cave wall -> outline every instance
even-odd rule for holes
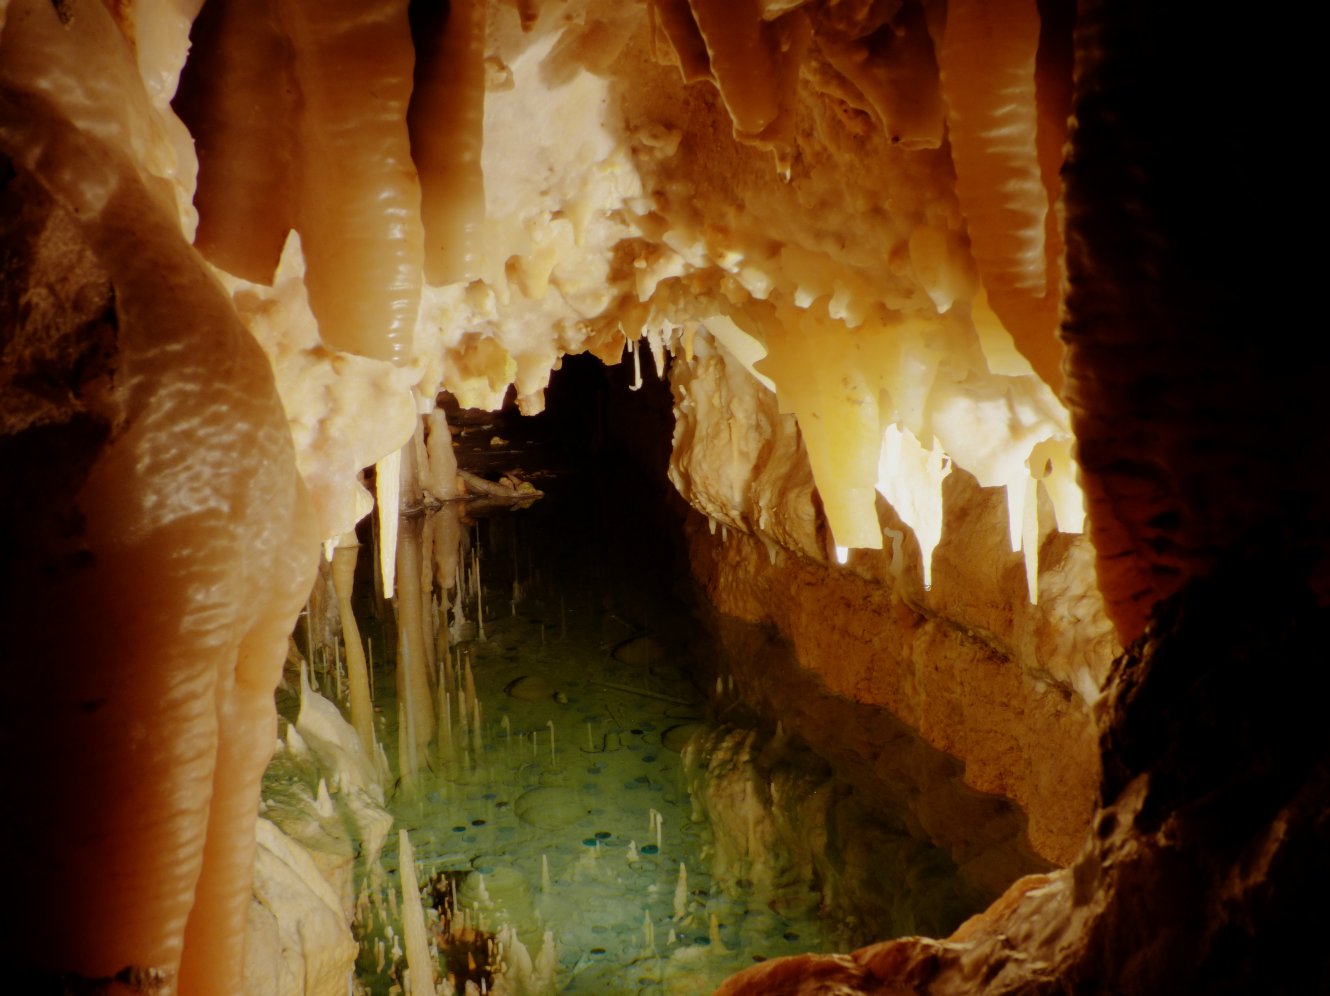
[[[1006,532],[1007,500],[1000,488],[980,488],[973,475],[957,469],[940,482],[944,509],[938,545],[931,555],[930,586],[924,586],[919,543],[884,498],[876,510],[891,542],[883,551],[853,551],[846,566],[836,563],[819,510],[813,479],[794,419],[778,412],[776,398],[718,346],[697,345],[692,362],[676,357],[670,372],[676,403],[671,479],[690,503],[708,516],[689,523],[692,570],[712,604],[734,617],[771,625],[793,644],[797,658],[838,695],[885,707],[964,762],[969,785],[1018,800],[1030,816],[1030,842],[1045,858],[1065,864],[1078,850],[1093,806],[1098,775],[1092,706],[1118,644],[1095,588],[1093,551],[1085,537],[1053,530],[1054,517],[1046,507],[1039,544],[1039,602],[1028,600],[1025,559],[1011,550]]]
[[[884,707],[914,726],[928,741],[962,759],[970,786],[1016,799],[1028,813],[1031,845],[1043,856],[1062,864],[1078,850],[1093,808],[1098,772],[1091,707],[1076,689],[1040,668],[1039,657],[1020,644],[1010,613],[1000,611],[993,631],[968,625],[964,613],[950,616],[923,602],[910,604],[879,562],[842,568],[787,554],[778,554],[774,563],[759,539],[734,532],[724,539],[695,522],[689,537],[694,570],[710,601],[723,613],[776,627],[793,644],[799,660],[837,694]],[[1099,618],[1091,620],[1102,642],[1091,650],[1091,660],[1108,662],[1107,649],[1115,643]],[[1045,616],[1026,621],[1050,642],[1055,625]],[[1018,558],[1003,550],[1016,584],[1023,585],[1024,571]],[[936,586],[967,582],[941,571]],[[1002,596],[989,605],[1008,607],[1011,593],[993,585]],[[983,512],[984,497],[976,490],[969,496]]]

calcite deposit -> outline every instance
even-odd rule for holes
[[[296,992],[335,992],[341,987],[354,965],[357,948],[340,901],[307,851],[265,818],[257,823],[258,847],[254,879],[254,900],[249,910],[244,968],[244,992],[249,996],[281,996]]]
[[[4,625],[14,636],[0,747],[36,761],[0,780],[6,797],[50,800],[6,826],[6,847],[21,855],[2,949],[25,985],[232,995],[240,989],[259,776],[276,740],[272,688],[322,540],[330,553],[373,505],[358,475],[373,465],[383,587],[425,613],[432,571],[396,534],[398,503],[422,482],[447,492],[435,405],[444,389],[465,405],[538,411],[563,356],[584,352],[670,378],[677,410],[670,480],[697,511],[691,542],[694,570],[719,609],[778,629],[833,693],[888,707],[965,764],[965,781],[1024,805],[1035,850],[1073,869],[1021,886],[949,944],[917,940],[828,961],[772,964],[751,992],[841,973],[860,988],[1188,988],[1263,984],[1306,952],[1289,904],[1323,867],[1324,747],[1297,739],[1318,696],[1298,688],[1294,713],[1242,690],[1314,653],[1311,590],[1330,592],[1321,385],[1277,344],[1315,315],[1309,258],[1271,239],[1270,221],[1297,210],[1289,146],[1307,131],[1284,24],[1254,15],[1238,24],[1189,7],[1037,0],[678,0],[420,4],[368,1],[0,1],[1,451],[5,459]],[[436,717],[412,613],[403,613],[402,723],[425,748]],[[1091,710],[1118,640],[1135,641],[1154,617],[1160,629],[1117,669],[1097,766]],[[1236,592],[1267,587],[1274,571],[1293,579],[1260,605],[1273,650]],[[1248,628],[1232,647],[1204,635],[1232,616]],[[1233,783],[1212,782],[1211,755],[1231,761]]]
[[[946,539],[942,487],[954,462],[1006,493],[1006,542],[1025,551],[1025,586],[1005,588],[1017,603],[1038,597],[1038,545],[1052,515],[1067,530],[1079,529],[1066,415],[1039,370],[1053,335],[1016,304],[1052,300],[1058,261],[997,240],[970,252],[1005,181],[962,168],[959,188],[945,140],[947,86],[966,85],[979,122],[971,163],[992,155],[984,119],[995,108],[964,59],[948,65],[940,6],[462,4],[447,19],[413,18],[398,0],[317,8],[296,1],[267,7],[211,0],[186,46],[197,5],[9,2],[0,14],[0,145],[9,167],[11,310],[6,369],[18,392],[6,407],[6,446],[45,464],[61,439],[66,472],[33,471],[47,525],[19,547],[6,569],[47,578],[22,604],[81,606],[52,648],[61,673],[87,678],[88,688],[47,735],[62,748],[50,776],[93,755],[109,842],[161,801],[136,795],[155,785],[184,801],[153,828],[167,833],[171,846],[118,848],[117,859],[171,887],[124,918],[90,892],[69,936],[26,946],[35,970],[109,978],[128,965],[185,989],[227,991],[237,984],[252,810],[262,759],[271,751],[272,706],[266,702],[320,540],[337,541],[369,507],[357,471],[374,464],[387,579],[404,561],[392,554],[401,456],[416,422],[445,387],[466,404],[496,406],[511,386],[526,412],[542,407],[542,390],[563,353],[678,369],[680,444],[674,479],[703,511],[814,573],[853,548],[920,545],[921,560],[897,573],[943,590],[931,556]],[[952,710],[931,730],[979,771],[1041,766]],[[1037,120],[1039,89],[1028,83],[1038,43],[1032,4],[1016,28],[1019,44],[992,57],[1024,82],[1013,90],[1024,126],[1048,138],[1062,123]],[[1055,177],[1020,187],[1034,241],[1056,195]],[[874,701],[898,700],[870,664],[853,681],[829,670],[836,688]],[[114,721],[94,717],[122,673],[149,683]],[[91,593],[143,574],[154,579],[141,612]],[[100,861],[102,843],[53,839],[72,876]],[[1070,694],[1050,756],[1076,756],[1076,715],[1083,701]],[[1003,693],[1038,699],[1039,664],[1028,652]],[[429,742],[429,694],[408,676],[420,744]],[[1059,855],[1073,817],[1039,830],[1040,848]],[[1039,807],[1022,774],[982,776]],[[163,743],[190,743],[147,760],[135,753],[150,727]],[[49,579],[67,552],[83,587]],[[128,931],[90,938],[98,915]]]

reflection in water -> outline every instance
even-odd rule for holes
[[[914,934],[946,936],[966,917],[989,904],[1014,878],[1051,867],[1027,847],[1025,816],[1008,800],[977,792],[962,783],[962,763],[929,745],[887,711],[834,696],[794,660],[789,645],[765,628],[710,613],[706,629],[714,690],[710,711],[726,724],[693,738],[685,751],[685,767],[695,810],[708,822],[714,840],[713,870],[719,884],[728,891],[747,890],[750,903],[761,900],[776,909],[814,906],[838,931],[837,947],[843,950],[884,938]]]
[[[360,751],[358,788],[346,774],[319,777],[299,749],[280,750],[265,784],[266,814],[311,848],[358,917],[358,985],[367,993],[390,993],[404,981],[413,890],[401,891],[399,841],[379,817],[379,797],[411,845],[431,953],[440,983],[516,992],[703,993],[752,960],[804,951],[836,949],[906,932],[946,933],[1016,876],[1041,866],[1023,848],[1023,818],[1010,804],[965,790],[957,761],[930,748],[884,712],[829,696],[766,631],[697,610],[670,531],[648,517],[667,508],[656,488],[601,460],[579,474],[550,475],[537,483],[548,496],[521,511],[451,504],[403,517],[399,529],[395,613],[373,591],[370,556],[361,556],[355,596],[326,587],[322,600],[358,614],[370,650],[367,674],[372,719],[357,714],[345,753]],[[307,635],[323,695],[356,706],[354,654],[338,649],[331,613],[313,606]],[[327,769],[326,736],[302,716],[300,732]],[[346,580],[350,554],[339,550],[334,566]],[[294,719],[296,700],[278,698],[285,715]]]

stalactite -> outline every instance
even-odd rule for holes
[[[951,147],[957,175],[956,192],[966,219],[975,258],[991,304],[1019,348],[1054,391],[1061,389],[1060,346],[1056,338],[1059,298],[1057,241],[1048,239],[1050,200],[1039,155],[1035,72],[1040,23],[1035,0],[1015,0],[997,5],[979,0],[959,0],[948,5],[946,27],[939,56]]]
[[[481,165],[484,120],[486,3],[482,0],[455,0],[448,4],[419,3],[413,6],[413,31],[416,53],[414,85],[407,116],[413,160],[420,175],[424,237],[424,276],[431,284],[440,285],[476,277],[485,210],[484,178]]]
[[[861,92],[888,133],[892,143],[908,149],[928,149],[940,147],[944,134],[945,110],[939,86],[937,62],[922,5],[904,4],[894,20],[864,37],[844,37],[829,30],[818,33],[817,45],[834,67],[846,76]]]
[[[1057,222],[1048,206],[1059,166],[1060,52],[1039,42],[1034,0],[996,25],[998,45],[985,40],[988,12],[956,0],[944,35],[937,4],[833,5],[662,0],[618,17],[547,19],[518,44],[511,8],[456,1],[436,24],[408,23],[406,1],[320,4],[286,0],[269,11],[246,0],[211,0],[198,26],[197,58],[179,102],[204,153],[198,246],[218,266],[248,322],[279,314],[286,301],[231,278],[269,283],[289,226],[302,234],[309,294],[323,343],[290,343],[288,352],[334,367],[350,351],[400,363],[401,379],[354,396],[354,407],[416,387],[427,409],[442,382],[495,405],[515,380],[524,410],[537,409],[547,373],[565,352],[617,353],[629,329],[636,367],[648,345],[661,375],[666,342],[684,339],[683,362],[737,346],[746,353],[723,375],[778,394],[785,435],[753,446],[754,461],[787,461],[804,518],[777,535],[778,508],[732,509],[754,494],[741,474],[710,513],[729,547],[758,532],[774,565],[782,542],[816,558],[882,545],[881,494],[905,522],[890,531],[900,552],[914,529],[929,584],[932,551],[943,540],[942,483],[953,463],[1008,491],[1008,535],[1025,553],[1030,596],[1039,586],[1039,480],[1045,480],[1060,526],[1077,518],[1065,416],[1026,389],[1032,378],[976,327],[1006,325],[1045,381],[1056,386]],[[16,0],[4,12],[0,136],[25,182],[53,190],[111,275],[115,322],[139,321],[147,291],[227,328],[208,372],[222,386],[253,345],[194,257],[153,268],[103,256],[141,249],[104,224],[99,211],[127,230],[138,211],[150,249],[173,223],[186,182],[131,65],[134,14],[118,10],[119,29],[96,3],[56,29],[73,7]],[[336,463],[337,429],[308,413],[346,385],[313,380],[287,397],[287,417],[311,439],[310,490],[377,458],[380,590],[397,593],[401,767],[410,774],[433,735],[449,750],[454,698],[464,747],[482,761],[482,718],[470,659],[452,672],[448,650],[425,637],[437,583],[445,600],[457,584],[455,517],[418,550],[407,526],[398,542],[400,453],[361,453]],[[284,590],[261,621],[263,651],[243,643],[237,681],[221,661],[208,734],[192,740],[236,767],[216,775],[205,844],[181,833],[179,875],[199,875],[198,903],[161,914],[191,917],[185,967],[191,985],[231,986],[242,851],[233,846],[267,737],[268,647],[286,609]],[[270,500],[274,523],[257,523],[262,497],[243,500],[220,443],[167,484],[250,518],[268,540],[291,523],[299,495]],[[280,423],[265,394],[262,439],[251,443],[242,417],[230,444],[256,493],[288,470]],[[409,449],[434,498],[453,498],[456,478],[446,420],[437,412]],[[353,723],[366,750],[376,752],[366,666],[349,598],[340,586]],[[675,49],[686,79],[714,82],[675,92],[646,60],[648,15]],[[729,461],[740,463],[740,437],[766,431],[732,395],[706,410],[726,423]],[[66,150],[84,143],[76,131],[98,135],[89,167],[67,188]],[[283,571],[245,566],[245,599],[256,599]],[[628,93],[640,75],[660,90],[651,121]],[[204,760],[192,755],[161,771],[204,784]],[[31,140],[49,104],[75,127]],[[778,150],[782,176],[732,140]],[[944,144],[934,39],[942,62],[950,145]],[[470,575],[481,639],[485,634],[478,557]],[[869,180],[853,174],[860,139],[874,158]],[[149,325],[164,344],[182,335],[155,312]],[[1019,117],[1020,150],[1005,144],[1004,113]],[[333,571],[349,579],[356,555],[337,548]],[[986,184],[995,177],[1004,199],[992,218]],[[490,635],[507,622],[506,584]],[[537,5],[524,3],[520,28],[536,25]],[[452,617],[460,632],[466,593],[458,589]],[[216,387],[190,369],[197,398]],[[58,51],[69,37],[82,49],[74,62]],[[103,32],[96,46],[79,40],[92,24]],[[126,473],[155,475],[165,457]],[[892,560],[901,592],[915,582]],[[64,85],[85,104],[60,106]],[[1003,77],[996,88],[971,55]],[[114,503],[130,500],[98,476]]]
[[[294,142],[299,102],[292,45],[279,26],[274,5],[260,0],[209,0],[195,22],[191,52],[174,105],[195,138],[199,159],[199,179],[195,202],[200,216],[195,244],[207,259],[230,273],[258,283],[271,284],[289,231],[296,226],[297,149]]]
[[[410,95],[413,58],[405,0],[314,2],[291,0],[278,6],[278,19],[295,52],[294,71],[302,102],[296,139],[302,152],[298,170],[297,224],[304,243],[310,303],[328,345],[370,357],[405,362],[410,358],[419,304],[422,257],[419,186],[411,160],[405,113]]]

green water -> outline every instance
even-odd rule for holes
[[[473,949],[474,973],[446,927],[464,924],[488,934],[509,925],[536,961],[549,933],[555,944],[553,992],[704,994],[733,972],[762,959],[810,951],[843,950],[891,934],[947,931],[986,903],[1004,882],[1040,866],[1023,847],[1022,817],[1009,804],[967,792],[960,783],[960,766],[880,711],[830,697],[769,632],[712,616],[694,598],[664,483],[603,459],[577,468],[539,468],[519,436],[525,423],[502,425],[503,450],[485,444],[500,432],[478,418],[469,439],[475,465],[493,480],[505,461],[519,461],[546,497],[526,508],[446,506],[423,513],[427,529],[446,515],[438,534],[461,538],[460,565],[479,564],[480,585],[471,577],[438,614],[448,638],[438,641],[461,676],[468,661],[482,715],[479,729],[464,733],[457,707],[458,677],[451,684],[452,749],[432,745],[413,786],[394,781],[386,802],[396,822],[382,857],[382,874],[359,867],[356,888],[373,899],[362,904],[356,984],[363,993],[400,993],[402,928],[387,893],[398,888],[397,828],[408,829],[431,925],[454,983],[484,978],[484,945]],[[397,747],[391,612],[373,592],[365,551],[356,614],[376,650],[372,677],[378,735],[396,776]],[[962,868],[919,819],[917,800],[941,796],[967,827],[941,835],[960,844]],[[732,780],[708,795],[706,765],[729,736],[753,743],[755,763],[725,770]],[[746,801],[750,852],[737,859],[725,805],[738,789]],[[689,733],[707,738],[694,759],[692,800],[678,747]],[[264,792],[281,798],[292,773],[275,764]],[[780,838],[779,829],[801,818],[811,823]],[[483,639],[477,625],[477,589],[484,608]],[[802,836],[823,841],[822,851],[808,850]],[[333,698],[333,680],[323,672],[322,691]],[[903,774],[883,773],[895,757]],[[278,698],[288,717],[296,705]]]

